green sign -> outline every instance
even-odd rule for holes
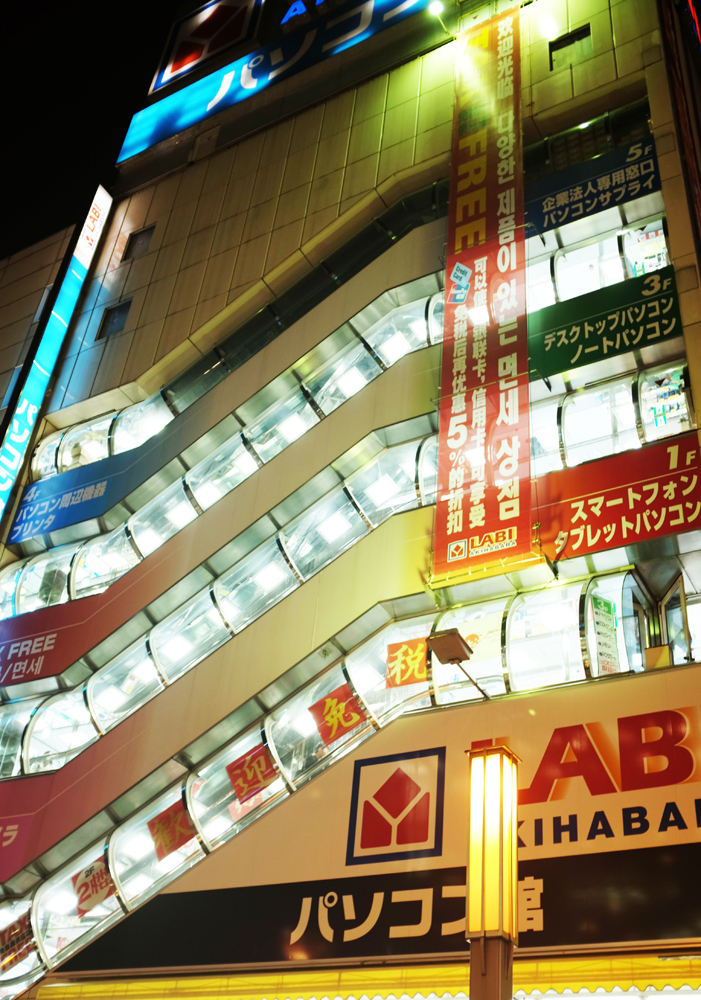
[[[528,336],[531,382],[541,377],[553,375],[683,335],[673,266],[669,265],[661,270],[616,284],[543,309],[528,315]]]
[[[607,599],[593,595],[592,600],[593,618],[596,640],[599,674],[620,672],[617,642],[615,604]]]

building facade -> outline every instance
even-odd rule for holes
[[[519,949],[514,984],[524,991],[701,984],[698,834],[700,828],[701,461],[694,400],[701,397],[695,6],[621,0],[534,0],[519,9],[508,4],[450,4],[433,14],[422,0],[240,6],[224,1],[187,9],[173,27],[145,108],[133,120],[120,155],[118,180],[85,221],[0,263],[0,389],[5,393],[0,496],[5,504],[0,609],[0,976],[1,996],[96,989],[116,996],[134,989],[214,990],[237,996],[465,991],[465,749],[506,741],[519,756]],[[486,195],[500,191],[498,233],[479,228],[462,237],[472,265],[455,268],[457,223],[469,227]],[[494,90],[459,91],[466,52],[494,47]],[[436,632],[456,629],[469,648],[466,660],[442,663],[429,641]],[[499,271],[522,275],[478,297],[493,234]],[[653,963],[662,955],[687,958],[661,979]],[[243,972],[275,969],[277,986],[241,978]],[[487,362],[494,342],[508,347],[493,379]],[[494,126],[495,169],[486,170],[486,131]],[[55,368],[41,364],[53,322]],[[35,405],[29,396],[37,370],[47,378]]]

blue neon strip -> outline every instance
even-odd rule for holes
[[[328,59],[427,7],[428,0],[368,0],[358,5],[358,0],[348,0],[326,16],[249,54],[139,112],[133,117],[117,161],[119,163],[203,120],[247,99],[271,85],[287,80],[296,73]]]
[[[13,417],[0,450],[0,517],[2,517],[12,488],[22,468],[36,418],[43,401],[88,270],[73,256],[43,334],[38,350],[22,389]]]

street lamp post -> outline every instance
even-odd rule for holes
[[[517,936],[517,770],[518,758],[507,746],[493,746],[469,751],[469,793],[466,936],[470,943],[470,1000],[511,1000],[513,989],[512,958]]]

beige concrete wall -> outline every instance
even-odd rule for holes
[[[14,368],[23,363],[30,343],[37,326],[35,319],[44,291],[55,279],[72,231],[70,227],[22,250],[0,262],[0,400],[4,394]]]

